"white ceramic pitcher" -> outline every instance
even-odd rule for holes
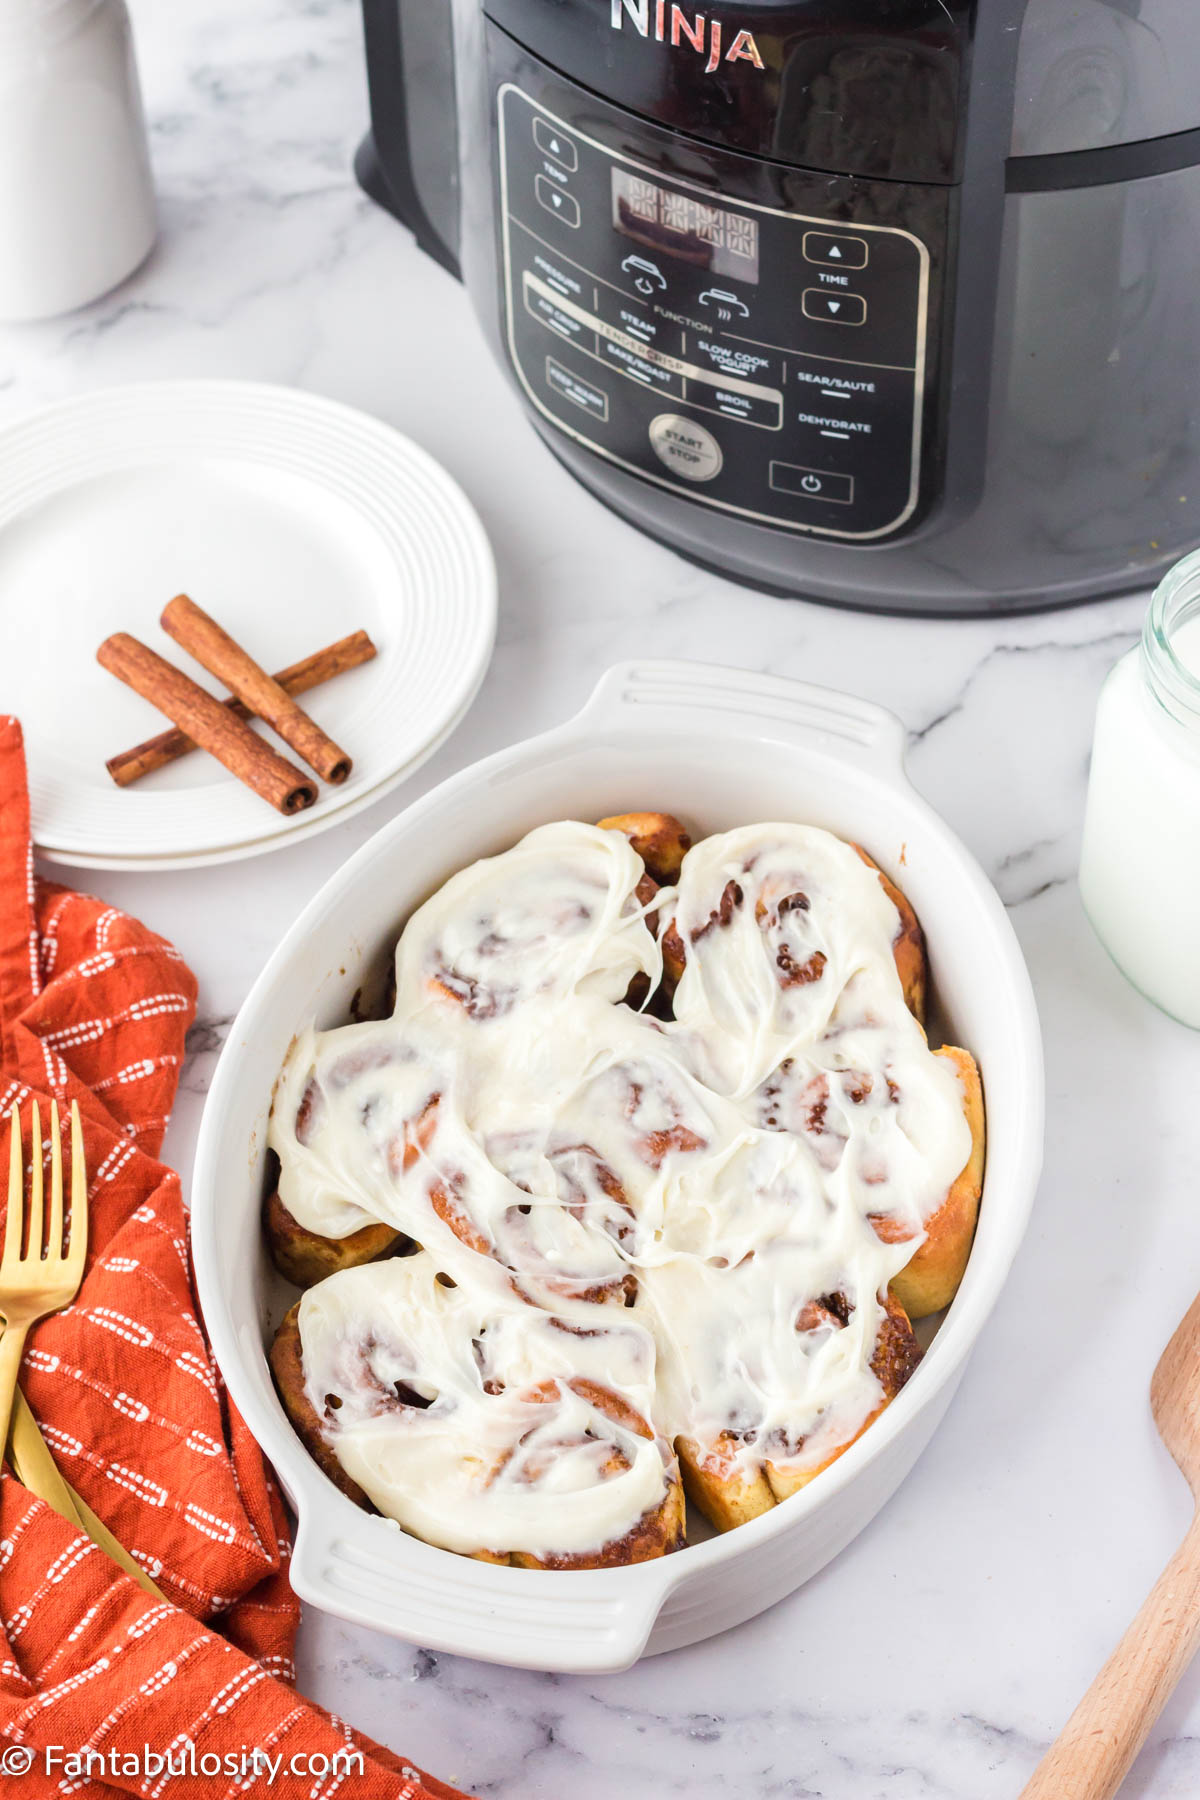
[[[32,320],[71,311],[107,292],[136,268],[149,252],[155,237],[154,203],[144,121],[129,20],[124,0],[0,0],[0,321]]]

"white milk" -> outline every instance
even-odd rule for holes
[[[1170,573],[1154,596],[1142,640],[1110,673],[1099,698],[1080,874],[1082,899],[1093,926],[1120,969],[1148,999],[1187,1025],[1200,1029],[1200,557],[1197,553]]]

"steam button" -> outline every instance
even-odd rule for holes
[[[573,139],[543,118],[536,117],[533,122],[533,135],[536,146],[545,155],[552,158],[570,173],[578,167],[578,151]]]
[[[536,196],[541,206],[572,228],[578,228],[580,221],[580,211],[578,202],[572,194],[560,188],[539,174],[536,178],[535,187]]]
[[[706,428],[689,418],[673,413],[664,413],[654,417],[649,430],[651,446],[662,463],[673,473],[691,482],[706,482],[718,476],[723,463],[723,453],[718,442]]]

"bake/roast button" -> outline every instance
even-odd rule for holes
[[[626,377],[639,385],[656,392],[678,398],[683,397],[683,383],[680,377],[650,357],[642,355],[629,345],[598,334],[598,346],[601,360],[620,371]]]
[[[806,231],[803,238],[803,255],[807,261],[824,266],[853,270],[865,268],[869,257],[869,248],[866,240],[860,237],[838,233]]]
[[[659,459],[672,473],[694,482],[706,482],[718,475],[723,463],[723,453],[719,443],[712,434],[694,420],[672,413],[657,415],[650,425],[649,434],[652,447]]]
[[[865,323],[867,315],[867,304],[864,296],[834,289],[805,288],[802,299],[802,309],[806,318],[848,326],[860,326]]]

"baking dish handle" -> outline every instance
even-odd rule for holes
[[[902,770],[906,731],[898,718],[882,707],[836,690],[777,676],[723,666],[672,660],[645,660],[615,664],[601,678],[581,714],[581,719],[628,719],[631,714],[666,714],[721,716],[754,720],[788,728],[790,734],[875,770],[895,774]]]
[[[336,1529],[332,1516],[309,1518],[301,1514],[290,1570],[291,1585],[303,1601],[431,1649],[517,1666],[563,1673],[610,1673],[629,1668],[641,1655],[664,1602],[682,1577],[667,1561],[617,1570],[552,1572],[513,1569],[466,1561],[414,1539],[382,1521],[356,1518],[352,1535]]]

